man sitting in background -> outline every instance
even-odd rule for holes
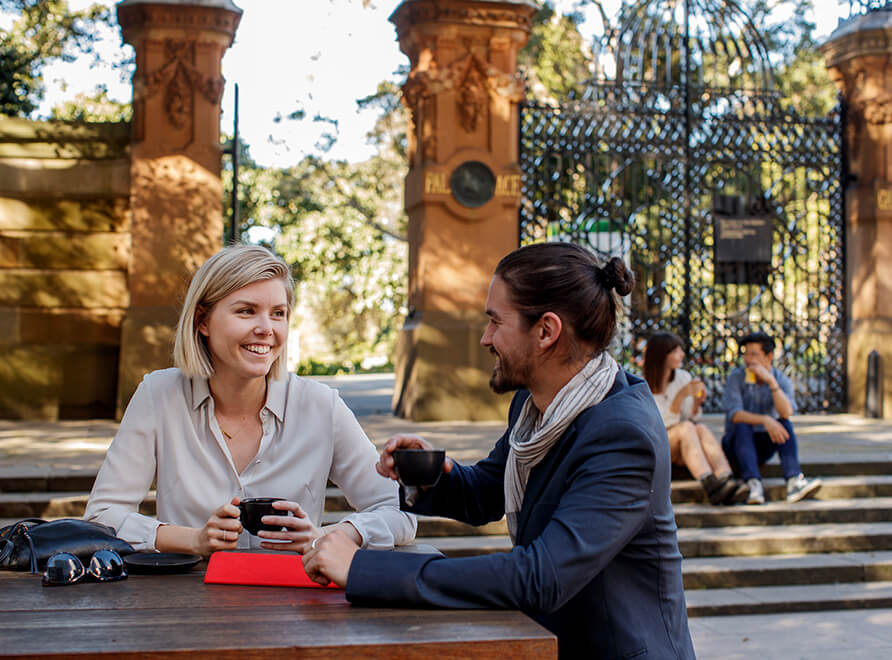
[[[795,434],[789,418],[795,413],[795,397],[791,381],[780,371],[772,366],[775,343],[773,338],[763,332],[753,332],[740,340],[744,366],[736,368],[729,376],[724,392],[723,403],[726,413],[726,423],[722,446],[729,460],[740,468],[743,480],[751,487],[747,504],[764,504],[765,498],[759,467],[778,452],[786,485],[786,500],[792,503],[814,495],[821,485],[819,479],[806,479],[801,471]]]

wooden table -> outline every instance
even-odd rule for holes
[[[346,660],[353,658],[557,658],[557,638],[520,612],[495,610],[418,610],[352,607],[341,590],[219,585],[204,585],[201,565],[189,574],[157,576],[132,575],[125,580],[111,583],[86,582],[62,587],[42,587],[39,576],[0,570],[0,657],[33,658],[55,656],[86,658],[190,658],[241,659],[290,657]]]

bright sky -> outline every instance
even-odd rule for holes
[[[379,82],[388,79],[397,80],[395,70],[409,61],[399,50],[395,28],[387,19],[401,0],[371,0],[366,8],[360,0],[233,0],[244,12],[233,44],[224,57],[222,67],[226,82],[221,131],[232,133],[233,83],[239,83],[239,126],[241,138],[249,144],[252,156],[260,165],[284,167],[296,163],[305,154],[317,151],[315,145],[330,125],[311,121],[316,114],[338,120],[338,141],[328,156],[357,161],[372,155],[365,136],[374,123],[375,111],[359,113],[355,100],[374,93]],[[45,113],[53,104],[104,83],[113,99],[130,100],[130,81],[105,68],[89,69],[85,62],[50,66],[44,73],[50,89],[40,112]],[[840,11],[837,0],[815,0],[818,34],[825,37],[836,27]],[[111,32],[105,38],[105,48],[121,49],[119,33]],[[115,0],[68,0],[74,9],[99,1],[112,6]],[[287,115],[300,108],[307,113],[302,121],[287,120]],[[558,5],[571,9],[575,0],[557,0]],[[608,9],[617,7],[619,0],[607,0]]]

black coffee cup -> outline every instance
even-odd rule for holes
[[[272,507],[273,502],[282,501],[284,498],[261,497],[263,498],[246,498],[241,500],[239,505],[240,513],[240,519],[243,527],[251,534],[256,536],[259,530],[272,531],[280,531],[283,527],[261,523],[262,516],[273,515],[287,516],[289,512],[275,509]]]
[[[445,450],[412,448],[395,449],[392,454],[400,482],[407,486],[432,486],[436,484],[442,472],[445,458]]]

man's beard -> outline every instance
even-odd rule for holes
[[[500,394],[520,389],[526,388],[529,377],[530,368],[528,362],[512,365],[505,360],[504,356],[500,355],[491,347],[490,352],[497,357],[497,363],[493,370],[489,383],[490,387],[495,393]]]

